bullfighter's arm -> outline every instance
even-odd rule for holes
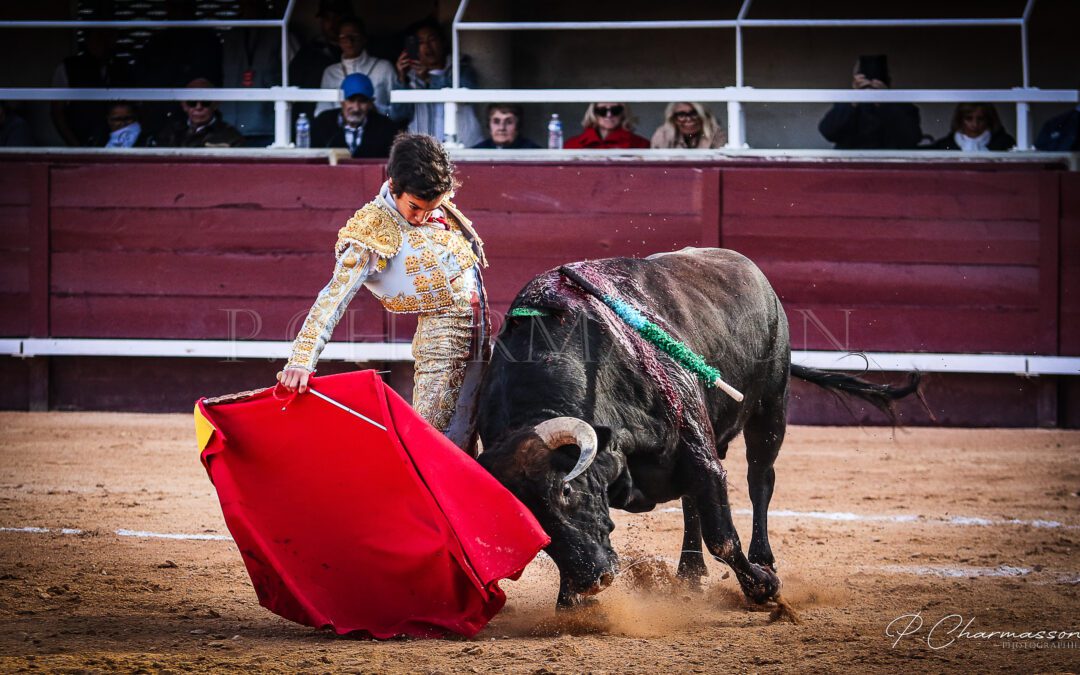
[[[376,254],[356,242],[338,241],[336,263],[330,280],[318,295],[293,343],[291,354],[285,368],[299,368],[313,373],[319,357],[352,298],[370,275],[376,259]]]

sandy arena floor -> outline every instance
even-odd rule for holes
[[[94,672],[241,671],[262,672],[556,673],[933,672],[1056,672],[1080,670],[1080,467],[1080,433],[1061,431],[791,428],[777,467],[778,478],[770,525],[784,591],[802,622],[770,622],[770,613],[747,608],[725,567],[712,561],[705,591],[696,593],[669,583],[681,540],[681,515],[675,502],[644,515],[617,513],[614,540],[626,570],[593,612],[570,616],[553,612],[558,574],[549,558],[536,559],[519,582],[507,582],[508,606],[475,640],[350,640],[285,622],[260,607],[223,521],[214,492],[198,460],[190,415],[2,413],[0,428],[0,672],[39,671]],[[732,449],[727,465],[744,543],[750,532],[741,447]],[[980,631],[1077,631],[1070,639],[979,639]],[[949,631],[964,623],[968,638]]]

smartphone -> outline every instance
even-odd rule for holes
[[[419,42],[417,36],[413,35],[405,37],[405,50],[409,58],[413,60],[418,60],[419,56]]]

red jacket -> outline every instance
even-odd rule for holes
[[[649,148],[650,144],[648,140],[620,127],[610,131],[606,138],[601,138],[596,128],[588,128],[581,134],[567,140],[563,146],[568,149],[616,149],[639,148]]]

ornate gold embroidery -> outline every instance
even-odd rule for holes
[[[420,307],[421,311],[430,311],[437,308],[435,297],[430,293],[424,293],[419,296]]]
[[[343,259],[342,264],[345,268],[351,269],[357,264],[358,260],[356,256],[350,254],[350,255]]]
[[[409,255],[411,256],[406,256],[404,263],[406,274],[414,274],[420,271],[420,259],[416,256]]]
[[[400,250],[402,243],[402,233],[397,223],[392,216],[373,201],[356,212],[338,232],[339,240],[347,240],[354,241],[362,246],[375,252],[381,257],[392,257]]]
[[[441,245],[446,246],[450,241],[452,233],[446,230],[434,230],[431,234],[431,238],[437,243]]]
[[[472,346],[472,315],[447,313],[424,315],[420,317],[412,348],[415,361],[412,404],[415,410],[437,429],[444,431],[448,428],[455,410]]]
[[[453,298],[449,291],[445,289],[435,292],[435,303],[437,308],[447,307],[453,304]]]
[[[438,265],[437,258],[434,252],[429,249],[425,249],[421,255],[421,263],[424,269],[430,269],[435,267]]]
[[[379,258],[376,263],[376,271],[380,272],[384,271],[388,265],[388,260],[384,258]]]
[[[417,293],[425,293],[431,290],[431,284],[427,276],[423,275],[417,275],[413,280],[414,287]]]
[[[408,231],[408,238],[410,246],[414,248],[420,248],[424,246],[425,242],[423,234],[414,228]]]
[[[430,275],[430,282],[432,287],[435,288],[446,286],[446,279],[445,275],[441,269],[434,269]]]
[[[394,296],[381,298],[381,301],[384,307],[390,311],[399,313],[416,312],[420,311],[420,303],[415,296],[408,296],[403,293],[400,293]]]

